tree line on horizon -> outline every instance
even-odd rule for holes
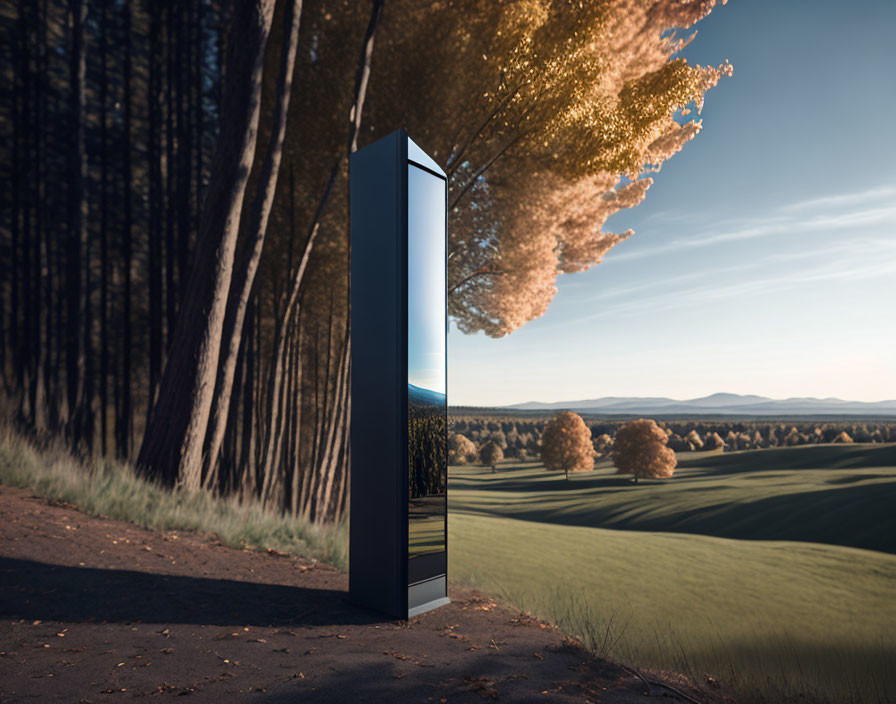
[[[539,446],[540,461],[548,471],[563,471],[568,482],[570,472],[586,472],[594,469],[595,460],[602,456],[611,458],[618,474],[631,474],[636,484],[641,477],[657,479],[671,477],[677,465],[676,453],[668,446],[669,436],[654,420],[640,419],[623,422],[617,429],[611,442],[602,444],[599,451],[597,443],[608,436],[603,435],[596,441],[592,439],[592,432],[579,414],[569,411],[561,411],[545,423]],[[467,464],[477,460],[496,473],[496,466],[505,459],[503,448],[509,448],[502,430],[497,430],[479,448],[463,434],[455,433],[450,440],[449,460],[454,464]]]
[[[450,175],[449,313],[462,331],[505,335],[543,313],[556,291],[556,276],[590,268],[631,233],[604,232],[606,218],[643,200],[654,172],[698,133],[703,96],[731,67],[694,67],[678,56],[692,26],[713,8],[715,0],[604,0],[581,7],[550,0],[507,4],[468,0],[454,3],[182,0],[26,0],[1,6],[3,100],[0,110],[3,217],[0,227],[0,387],[14,422],[36,435],[60,437],[81,454],[119,457],[162,485],[261,499],[266,505],[317,521],[340,520],[348,503],[351,354],[347,166],[350,153],[402,126]]]
[[[835,421],[822,423],[810,421],[784,421],[776,423],[757,421],[669,421],[657,420],[655,425],[665,433],[667,446],[674,452],[707,451],[730,451],[829,443],[896,443],[896,421]],[[482,449],[492,443],[501,451],[501,460],[536,461],[542,459],[544,434],[552,418],[530,419],[478,416],[449,416],[450,441],[449,448],[449,463],[454,464],[481,463],[491,466],[492,462],[482,458]],[[619,428],[632,421],[606,421],[596,422],[583,420],[589,431],[591,445],[597,457],[610,457]],[[488,449],[490,458],[494,450]]]

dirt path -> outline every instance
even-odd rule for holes
[[[196,701],[409,702],[455,702],[508,701],[628,703],[648,701],[643,683],[620,667],[590,658],[555,629],[466,588],[451,585],[452,604],[401,624],[347,602],[347,576],[334,568],[298,558],[230,549],[190,534],[158,534],[122,522],[87,516],[68,506],[51,504],[19,489],[0,487],[0,702],[116,702],[136,697],[189,695]]]

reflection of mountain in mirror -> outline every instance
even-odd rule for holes
[[[416,404],[422,407],[433,406],[438,406],[440,410],[446,405],[446,394],[416,386],[412,384],[408,384],[408,394],[409,404]]]

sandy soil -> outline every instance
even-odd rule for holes
[[[450,585],[452,604],[406,622],[397,622],[347,602],[347,575],[331,567],[292,556],[231,549],[193,534],[159,534],[111,519],[89,517],[70,506],[50,503],[19,489],[0,487],[0,702],[111,702],[142,697],[190,696],[195,701],[408,702],[480,702],[484,700],[523,702],[641,702],[671,693],[656,687],[648,698],[645,683],[619,666],[593,659],[555,629],[471,589]]]

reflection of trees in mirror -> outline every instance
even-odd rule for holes
[[[444,493],[446,481],[447,455],[447,418],[445,402],[445,396],[409,385],[408,424],[408,456],[409,498],[415,498]],[[435,397],[441,397],[441,403],[433,403]]]
[[[447,412],[445,395],[419,388],[409,384],[408,423],[409,557],[445,550],[445,493],[447,481]]]

